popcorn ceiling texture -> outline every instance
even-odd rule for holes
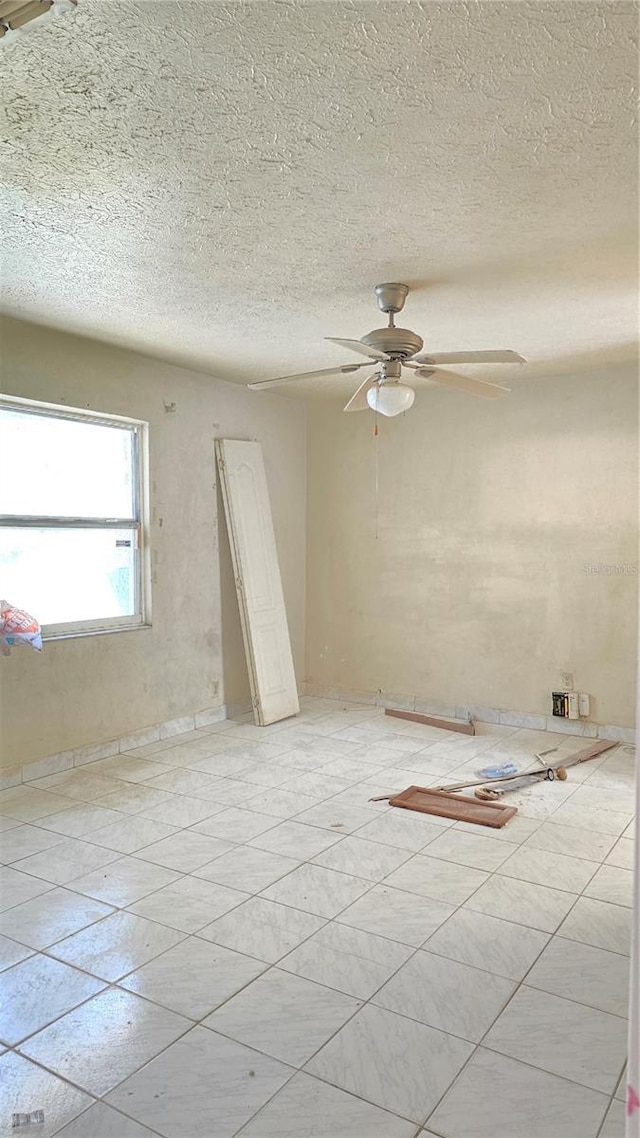
[[[633,116],[637,11],[632,3],[349,3],[105,2],[81,0],[77,14],[53,20],[4,51],[3,238],[3,304],[9,312],[203,368],[218,377],[242,381],[346,361],[343,353],[322,336],[359,336],[380,323],[371,289],[380,280],[401,279],[414,287],[402,322],[419,332],[432,350],[513,346],[532,360],[531,376],[630,359],[635,336],[637,142]],[[321,390],[345,393],[353,384],[344,376]],[[317,384],[303,384],[301,395],[319,391]]]

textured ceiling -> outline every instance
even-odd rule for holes
[[[322,341],[325,335],[358,337],[382,322],[371,290],[377,281],[402,280],[413,288],[401,322],[421,334],[432,351],[510,347],[532,360],[530,374],[631,358],[637,331],[637,133],[633,122],[637,8],[627,2],[315,2],[147,2],[80,0],[77,16],[60,16],[0,54],[4,76],[3,304],[6,311],[194,365],[223,378],[241,381],[349,361],[349,354]],[[344,376],[327,389],[354,387]]]

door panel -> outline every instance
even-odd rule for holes
[[[299,708],[294,670],[261,444],[256,442],[219,439],[215,444],[231,549],[255,715],[259,724],[266,725],[298,713]]]

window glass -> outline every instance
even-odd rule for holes
[[[9,409],[0,407],[0,514],[130,519],[136,517],[134,473],[134,433],[130,427],[121,427]]]
[[[141,501],[145,498],[143,486],[147,423],[116,418],[96,419],[94,413],[66,407],[55,408],[25,401],[13,403],[5,397],[0,400],[0,516],[0,597],[31,614],[42,625],[46,638],[143,625],[149,610],[147,550],[142,531]]]
[[[109,529],[20,528],[0,527],[0,577],[2,597],[33,615],[41,625],[60,624],[133,616],[136,611],[136,531]]]

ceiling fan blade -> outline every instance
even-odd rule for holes
[[[429,355],[425,354],[412,357],[413,361],[422,364],[432,364],[436,365],[454,363],[452,364],[495,363],[527,363],[525,359],[516,352],[508,350],[489,351],[438,353]]]
[[[454,389],[470,394],[485,398],[498,398],[510,393],[510,389],[444,370],[438,369],[431,370],[426,368],[420,368],[414,374],[430,380],[435,384]]]
[[[369,407],[367,400],[367,392],[377,383],[378,377],[376,372],[365,380],[359,387],[343,409],[343,411],[348,412],[367,410]]]
[[[333,342],[367,357],[376,360],[387,361],[391,358],[387,354],[358,340],[346,339],[330,337],[325,337],[329,342]]]
[[[260,381],[249,383],[247,386],[251,389],[259,389],[272,387],[298,380],[316,378],[320,376],[354,372],[363,367],[369,366],[365,363],[359,364],[348,364],[320,370],[296,374]]]

